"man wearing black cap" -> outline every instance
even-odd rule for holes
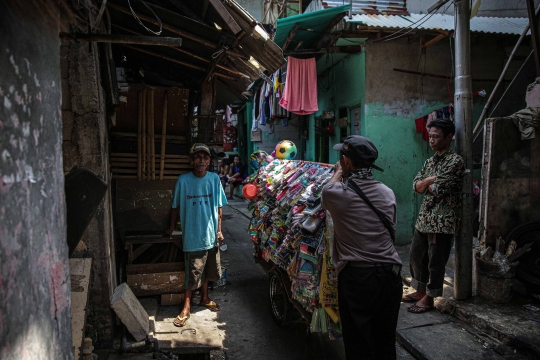
[[[197,143],[190,148],[189,162],[193,167],[193,171],[179,176],[175,187],[171,209],[171,221],[167,233],[171,235],[179,215],[183,232],[182,236],[186,270],[184,282],[185,296],[183,309],[173,322],[175,326],[184,327],[190,316],[190,303],[193,290],[201,288],[200,305],[214,311],[219,311],[219,306],[208,297],[208,281],[216,281],[220,279],[221,273],[219,247],[222,243],[224,238],[221,231],[222,215],[222,206],[228,204],[218,174],[207,171],[211,158],[211,151],[205,144]]]
[[[395,334],[402,291],[400,271],[402,263],[393,244],[396,220],[396,200],[393,191],[385,185],[373,179],[371,168],[383,171],[373,163],[378,158],[378,152],[374,144],[364,136],[354,135],[346,138],[343,143],[335,145],[334,149],[340,151],[340,159],[335,166],[335,173],[322,190],[322,205],[331,214],[335,231],[332,252],[332,260],[338,274],[338,293],[339,309],[346,355],[347,359],[396,359]],[[355,187],[359,187],[367,201],[356,192]]]

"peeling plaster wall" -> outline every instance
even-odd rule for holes
[[[98,47],[96,43],[76,42],[64,41],[61,48],[63,102],[62,107],[63,121],[63,132],[64,170],[67,174],[73,166],[86,167],[110,184],[108,156],[108,140],[104,96],[100,81]],[[110,308],[110,299],[117,284],[116,275],[116,255],[114,245],[111,192],[110,186],[104,200],[98,208],[83,237],[75,255],[80,251],[85,256],[93,256],[90,297],[87,322],[86,335],[92,338],[96,348],[112,348],[114,321],[114,315]]]
[[[383,182],[393,189],[398,203],[398,220],[397,243],[406,243],[411,242],[422,196],[412,190],[412,181],[427,158],[434,155],[428,145],[416,131],[414,120],[450,103],[454,91],[453,82],[447,83],[445,79],[431,78],[396,72],[392,68],[397,68],[434,74],[452,76],[452,63],[448,39],[443,40],[427,49],[424,69],[424,58],[420,60],[420,48],[418,40],[409,43],[406,38],[379,44],[366,44],[366,95],[362,133],[378,145],[379,157],[377,163],[386,171],[375,175],[377,179]],[[497,79],[504,65],[507,46],[518,38],[512,37],[474,35],[471,52],[471,70],[473,79]],[[476,95],[473,99],[473,121],[477,120],[487,100]],[[495,82],[481,82],[473,81],[472,91],[484,88],[490,95]],[[512,79],[518,64],[514,64],[506,78]]]
[[[61,98],[58,28],[48,28],[40,18],[31,14],[25,18],[11,10],[7,2],[0,2],[0,358],[4,360],[17,359],[72,359],[71,337],[69,268],[65,229],[64,176],[62,167]]]

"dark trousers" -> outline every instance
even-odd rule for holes
[[[359,268],[348,265],[339,273],[338,284],[338,294],[340,318],[342,323],[343,337],[347,360],[360,359],[396,359],[395,345],[397,321],[403,289],[400,274],[393,274],[391,265],[380,265],[369,268]]]
[[[449,257],[452,245],[453,234],[436,234],[436,243],[429,243],[427,234],[415,230],[410,251],[410,270],[412,277],[411,285],[418,291],[425,292],[428,296],[435,297],[442,296],[445,271],[445,266]]]

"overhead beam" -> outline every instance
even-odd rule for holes
[[[95,27],[100,22],[107,4],[107,0],[102,0],[102,5],[101,3],[100,9],[96,18],[92,26],[91,27],[91,32]]]
[[[216,43],[203,38],[186,31],[177,28],[168,24],[162,23],[163,30],[164,29],[177,34],[187,39],[189,39],[201,44],[206,47],[211,48],[215,48]],[[132,16],[131,10],[113,3],[108,3],[107,6],[112,9],[123,13]],[[160,26],[156,19],[142,14],[137,14],[138,18],[142,20],[157,26]]]
[[[201,15],[202,19],[204,20],[206,16],[207,10],[208,10],[209,0],[203,0]]]
[[[343,13],[337,15],[335,19],[331,22],[319,36],[314,43],[316,44],[317,48],[321,48],[324,44],[320,43],[325,37],[347,14],[347,12],[343,12]]]
[[[242,30],[238,24],[231,15],[225,7],[220,1],[221,0],[210,0],[210,2],[219,15],[224,21],[229,29],[236,35],[237,34]]]
[[[203,23],[203,20],[196,15],[191,9],[180,1],[178,0],[167,0],[171,3],[182,12],[182,13],[196,21]]]
[[[289,33],[282,47],[282,49],[285,53],[285,51],[299,29],[300,25],[299,23],[296,23]]]
[[[203,83],[207,81],[209,79],[213,72],[216,66],[221,60],[225,55],[226,50],[224,47],[224,37],[222,37],[216,49],[214,54],[219,53],[217,56],[213,56],[204,78]]]
[[[439,34],[439,35],[432,39],[424,43],[421,47],[422,51],[423,50],[435,44],[449,35],[445,34]]]
[[[230,86],[228,82],[225,82],[220,79],[217,80],[219,84],[225,87],[235,95],[239,97],[240,98],[242,97],[242,93],[241,91]]]
[[[141,36],[119,35],[88,34],[76,33],[71,33],[61,32],[59,35],[61,39],[82,40],[92,42],[126,44],[145,45],[149,45],[173,47],[180,47],[182,44],[182,39],[180,38],[149,36]]]
[[[190,56],[197,60],[207,63],[210,63],[210,60],[202,57],[178,47],[173,47],[172,49],[188,56]],[[224,70],[243,77],[250,78],[250,77],[243,73],[234,69],[221,65],[218,64],[217,67]],[[141,34],[128,28],[123,27],[119,25],[113,24],[112,25],[113,27],[118,28],[127,32],[129,32],[137,35],[141,35]],[[226,54],[230,55],[230,53]]]
[[[174,58],[151,51],[137,47],[129,45],[122,45],[125,47],[140,52],[145,53],[154,57],[161,58],[161,59],[176,63],[180,65],[198,70],[202,72],[206,72],[206,68],[178,60]],[[215,73],[215,75],[221,77],[232,80],[237,80],[237,78],[223,74],[219,73]]]
[[[358,45],[356,46],[335,46],[319,49],[308,49],[300,50],[284,51],[284,55],[319,54],[322,53],[358,53],[363,51],[363,45]]]
[[[419,75],[425,77],[435,78],[442,79],[454,82],[454,79],[450,77],[450,76],[419,72],[415,71],[407,70],[405,69],[393,68],[393,71],[409,74],[415,75]],[[480,79],[476,78],[471,80],[474,82],[495,82],[498,80],[494,79]],[[509,82],[512,80],[501,80],[504,82]]]

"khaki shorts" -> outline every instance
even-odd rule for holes
[[[199,288],[207,281],[217,281],[221,278],[222,272],[221,272],[219,248],[217,247],[207,250],[191,252],[185,252],[185,279],[184,286],[186,290],[195,290]]]

